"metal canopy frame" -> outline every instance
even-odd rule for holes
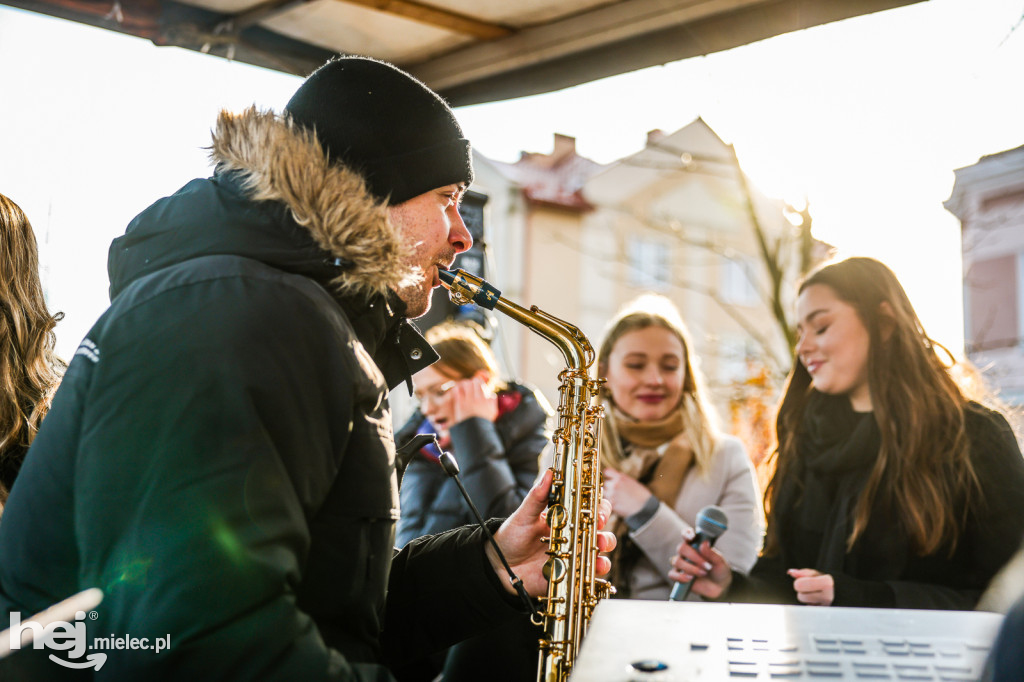
[[[144,38],[159,46],[179,46],[304,77],[333,55],[346,52],[347,36],[359,31],[364,49],[351,51],[387,59],[415,74],[457,106],[543,93],[646,67],[733,48],[784,33],[923,1],[909,0],[576,0],[574,12],[540,20],[510,14],[501,22],[471,10],[480,0],[450,0],[443,6],[410,0],[191,0],[11,0],[3,4]],[[347,19],[317,28],[318,36],[303,28],[303,16],[326,16],[340,6],[376,20],[359,24]],[[436,37],[419,52],[411,48],[407,55],[386,54],[385,41],[400,42],[407,36],[411,45],[418,37],[417,28]],[[286,16],[292,32],[274,30]],[[504,3],[500,9],[512,13],[517,3]],[[323,34],[331,36],[331,47],[324,46]]]

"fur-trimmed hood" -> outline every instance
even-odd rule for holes
[[[386,205],[372,196],[357,171],[331,163],[312,133],[291,124],[287,118],[252,107],[238,114],[220,112],[209,153],[216,169],[213,178],[192,181],[175,194],[158,201],[134,219],[123,236],[112,243],[108,263],[111,298],[131,282],[158,269],[198,256],[227,253],[250,257],[282,269],[310,276],[342,295],[374,295],[396,290],[413,275],[404,264],[406,250],[388,216]]]

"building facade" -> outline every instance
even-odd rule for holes
[[[516,163],[501,163],[477,155],[474,190],[488,197],[485,212],[487,277],[509,298],[527,306],[532,305],[579,326],[597,347],[606,324],[625,303],[646,292],[657,292],[677,304],[694,338],[694,350],[721,416],[727,421],[738,391],[750,380],[762,388],[768,375],[770,393],[790,369],[791,351],[771,308],[771,280],[752,216],[784,273],[781,296],[785,311],[793,310],[793,286],[799,274],[798,243],[781,201],[768,199],[749,188],[732,151],[703,120],[699,119],[672,134],[652,131],[643,150],[603,166],[577,155],[573,138],[557,134],[551,154],[523,154]],[[521,326],[498,315],[495,347],[510,374],[539,386],[553,402],[557,400],[557,376],[565,364],[556,348]]]
[[[961,221],[965,354],[978,367],[1002,400],[1012,405],[1024,405],[1024,146],[983,157],[975,164],[956,170],[953,191],[944,206]]]

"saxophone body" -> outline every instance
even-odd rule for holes
[[[461,306],[470,302],[507,315],[557,346],[565,359],[566,367],[560,374],[558,421],[552,440],[555,448],[554,473],[548,504],[547,521],[550,528],[545,574],[548,579],[548,594],[542,601],[541,624],[544,631],[539,643],[538,682],[564,682],[568,679],[594,608],[600,600],[615,592],[609,583],[596,577],[598,507],[600,502],[601,478],[599,447],[603,409],[595,404],[601,382],[589,375],[595,356],[592,345],[577,327],[532,307],[528,310],[500,296],[500,292],[484,280],[461,270],[439,272],[442,284],[449,289],[452,300]]]

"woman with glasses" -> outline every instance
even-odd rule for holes
[[[419,408],[395,437],[399,448],[417,433],[436,433],[441,447],[454,455],[461,469],[461,479],[483,518],[507,516],[519,506],[538,475],[538,457],[550,438],[547,422],[552,408],[538,391],[517,383],[501,381],[495,355],[475,330],[468,326],[449,323],[431,328],[425,336],[440,356],[440,361],[414,375],[414,385]],[[413,454],[406,466],[400,492],[401,514],[397,532],[397,545],[401,546],[418,537],[475,522],[454,481],[447,476],[438,461],[439,453],[432,444]]]
[[[454,455],[460,465],[460,478],[483,518],[507,516],[518,507],[538,476],[538,459],[552,437],[547,422],[553,410],[539,391],[517,383],[501,381],[494,354],[473,326],[448,323],[431,328],[424,336],[441,357],[435,364],[414,375],[415,394],[420,406],[395,437],[399,448],[418,433],[436,433],[441,447]],[[480,671],[502,671],[503,679],[532,679],[536,669],[538,632],[532,626],[516,622],[465,641],[429,660],[395,673],[399,680],[433,680],[443,668],[443,680],[454,682],[482,679]],[[432,444],[411,455],[402,478],[400,492],[401,517],[398,524],[396,544],[400,547],[422,535],[435,534],[475,521],[454,480],[447,477],[438,460],[440,453]]]

